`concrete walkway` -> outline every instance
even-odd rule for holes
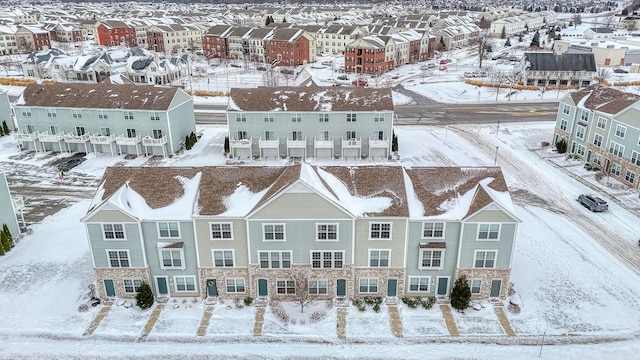
[[[336,325],[337,337],[342,340],[346,339],[346,324],[347,308],[342,307],[337,309],[337,321]]]
[[[494,306],[494,310],[498,318],[500,323],[504,330],[508,337],[509,336],[516,336],[516,335],[511,326],[509,321],[504,312],[504,307],[502,306]]]
[[[447,329],[448,329],[450,336],[459,336],[459,332],[449,306],[444,304],[440,304],[440,309],[443,315]]]
[[[214,308],[214,307],[209,305],[209,306],[205,305],[204,307],[204,311],[203,316],[201,320],[201,322],[197,331],[197,336],[202,336],[206,335],[206,333]]]
[[[263,307],[258,307],[256,311],[255,318],[254,329],[253,331],[254,335],[258,336],[262,335],[264,320],[265,308]]]
[[[157,304],[156,308],[154,309],[147,322],[140,337],[137,340],[138,342],[145,341],[147,337],[152,330],[160,315],[163,310],[164,310],[165,304]]]
[[[83,334],[84,336],[91,335],[92,335],[95,330],[106,316],[109,311],[110,311],[112,304],[110,303],[111,304],[107,304],[101,308],[99,312],[92,321],[89,327]]]
[[[388,306],[388,310],[391,328],[391,330],[394,336],[399,338],[403,337],[403,329],[402,322],[400,318],[397,306],[393,305],[395,306]]]

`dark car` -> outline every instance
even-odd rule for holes
[[[294,71],[290,69],[282,69],[279,71],[283,74],[287,74],[291,75],[294,74]]]
[[[259,71],[265,71],[267,70],[266,67],[262,66],[258,66],[256,69]]]
[[[620,68],[616,68],[618,69],[614,69],[613,72],[616,73],[621,73],[625,74],[629,72],[628,71]]]
[[[339,80],[348,80],[348,76],[346,75],[341,75],[336,78]]]
[[[62,171],[66,172],[82,163],[82,159],[78,158],[67,158],[69,159],[62,160],[57,166],[58,170],[62,170]]]
[[[592,195],[588,195],[582,194],[577,199],[581,204],[593,212],[602,212],[608,210],[608,205],[606,201],[596,196]]]

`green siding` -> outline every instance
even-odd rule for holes
[[[144,267],[143,254],[141,246],[138,225],[133,223],[124,224],[126,236],[126,240],[122,241],[107,241],[103,239],[102,224],[87,223],[86,226],[96,267],[109,267],[106,251],[108,249],[125,249],[129,250],[130,267]]]
[[[86,222],[102,222],[106,223],[117,222],[115,223],[122,222],[134,222],[137,220],[130,217],[126,214],[118,210],[100,210],[93,215],[86,219]]]
[[[11,131],[14,127],[11,119],[11,109],[7,92],[0,92],[0,126],[2,126],[2,123],[5,122]]]
[[[495,268],[510,268],[511,254],[513,250],[513,240],[515,237],[516,223],[505,223],[501,224],[499,241],[476,241],[478,228],[478,223],[465,223],[463,226],[463,237],[461,247],[460,268],[472,268],[474,259],[474,250],[498,250],[498,256]]]
[[[200,218],[195,219],[196,237],[200,259],[200,264],[202,268],[211,268],[213,265],[211,249],[233,249],[235,257],[235,265],[238,267],[248,266],[247,251],[246,227],[244,220],[240,219]],[[233,240],[211,240],[209,223],[232,223]]]
[[[275,199],[262,209],[261,209],[252,216],[253,219],[344,219],[349,218],[349,215],[332,203],[315,193],[285,193]]]
[[[467,222],[490,222],[497,223],[506,222],[513,222],[513,219],[504,212],[500,210],[483,210],[470,217],[464,220]]]
[[[406,220],[394,218],[364,218],[356,221],[356,233],[355,266],[368,266],[369,253],[369,249],[391,249],[391,262],[390,267],[403,267],[406,231]],[[391,240],[369,240],[369,224],[373,222],[378,223],[392,223],[392,230]]]
[[[12,236],[15,238],[20,234],[19,226],[13,206],[11,206],[12,200],[8,186],[8,184],[4,173],[0,172],[0,204],[4,204],[0,208],[0,231],[3,224],[7,224],[9,230]]]
[[[173,150],[174,152],[178,150],[184,141],[185,137],[192,132],[196,133],[195,124],[195,116],[193,102],[190,96],[182,91],[177,91],[174,99],[173,100],[167,113],[167,126],[171,128],[170,146],[169,151]]]

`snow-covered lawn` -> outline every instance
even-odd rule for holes
[[[232,300],[224,300],[215,306],[206,333],[207,337],[214,337],[218,338],[222,336],[234,337],[243,336],[252,336],[254,327],[256,307],[249,307],[237,308]]]
[[[266,308],[264,319],[263,335],[280,337],[287,336],[298,336],[336,339],[336,309],[331,302],[317,300],[310,304],[304,307],[303,313],[298,303],[292,302],[281,302],[280,305],[289,318],[286,322],[275,314],[272,305]]]
[[[439,306],[436,304],[430,309],[426,310],[421,307],[413,309],[403,304],[398,306],[403,328],[403,336],[406,338],[411,338],[429,336],[449,336],[449,334]]]
[[[392,338],[393,336],[391,331],[390,320],[387,306],[381,303],[380,307],[380,311],[376,313],[372,308],[373,307],[367,305],[365,311],[360,311],[354,306],[349,306],[346,321],[346,338],[353,338],[365,339],[370,338]]]

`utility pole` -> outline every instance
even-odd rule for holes
[[[497,146],[496,145],[496,150],[494,160],[494,165],[495,167],[497,163],[498,151],[499,147]]]

